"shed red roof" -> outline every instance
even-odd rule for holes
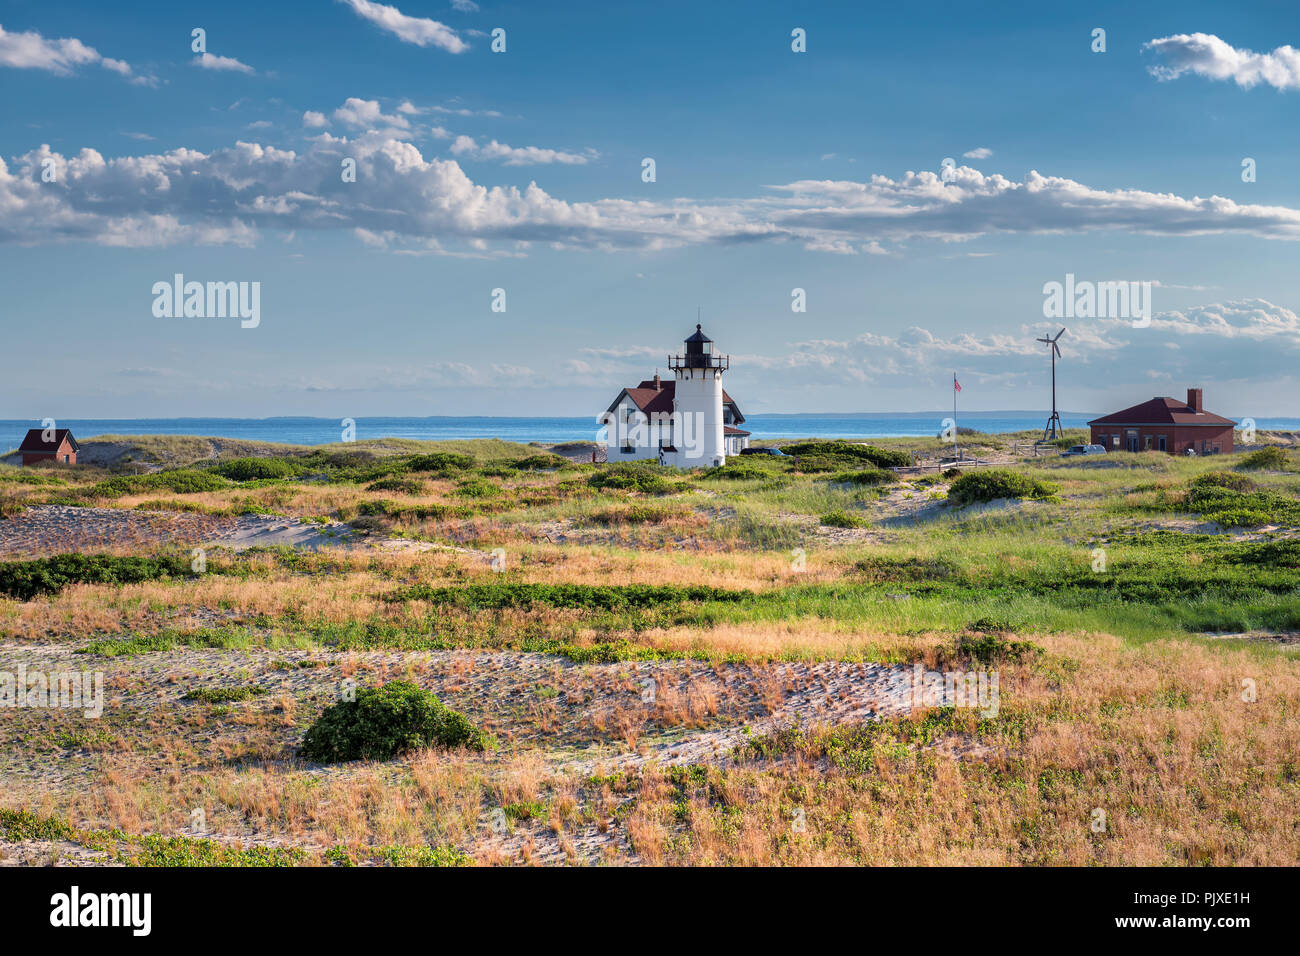
[[[19,449],[20,452],[54,454],[67,438],[73,451],[79,450],[79,444],[68,429],[53,429],[53,439],[50,443],[43,440],[43,429],[29,429]]]
[[[1090,421],[1088,425],[1130,425],[1147,424],[1154,425],[1165,424],[1185,426],[1210,425],[1236,425],[1234,421],[1206,411],[1197,412],[1190,407],[1186,401],[1168,397],[1157,397],[1118,412]]]

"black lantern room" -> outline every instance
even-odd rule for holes
[[[697,324],[696,331],[684,341],[685,355],[669,356],[669,367],[673,369],[717,369],[724,370],[729,366],[728,357],[716,354],[712,340],[702,332],[701,326]]]

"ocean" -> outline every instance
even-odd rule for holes
[[[309,417],[259,418],[59,419],[56,426],[69,428],[79,440],[104,435],[179,434],[234,438],[303,445],[329,444],[341,441],[342,429],[340,420]],[[509,441],[550,443],[596,440],[599,425],[590,417],[400,417],[356,418],[356,440],[390,437],[431,440],[497,438]],[[757,414],[747,417],[744,427],[752,432],[754,442],[782,438],[860,438],[935,436],[951,412],[887,414]],[[990,434],[1043,429],[1047,415],[1041,412],[1004,411],[960,414],[958,425]],[[0,446],[17,448],[28,428],[42,428],[42,422],[29,420],[0,420]],[[1260,430],[1300,430],[1300,418],[1260,418],[1255,421]],[[1066,428],[1083,427],[1096,413],[1061,413]]]

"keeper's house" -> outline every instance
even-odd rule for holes
[[[22,465],[27,466],[46,461],[54,461],[65,464],[76,464],[79,445],[69,429],[31,429],[27,433],[19,449]]]
[[[1232,452],[1235,422],[1204,410],[1201,388],[1189,388],[1186,402],[1168,397],[1159,397],[1089,422],[1092,443],[1104,446],[1109,451],[1141,451],[1154,450],[1177,454],[1207,455]]]

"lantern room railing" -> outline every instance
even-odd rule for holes
[[[729,369],[729,355],[702,353],[688,353],[684,354],[669,354],[668,359],[668,366],[669,370],[686,369],[714,369],[725,370]]]

